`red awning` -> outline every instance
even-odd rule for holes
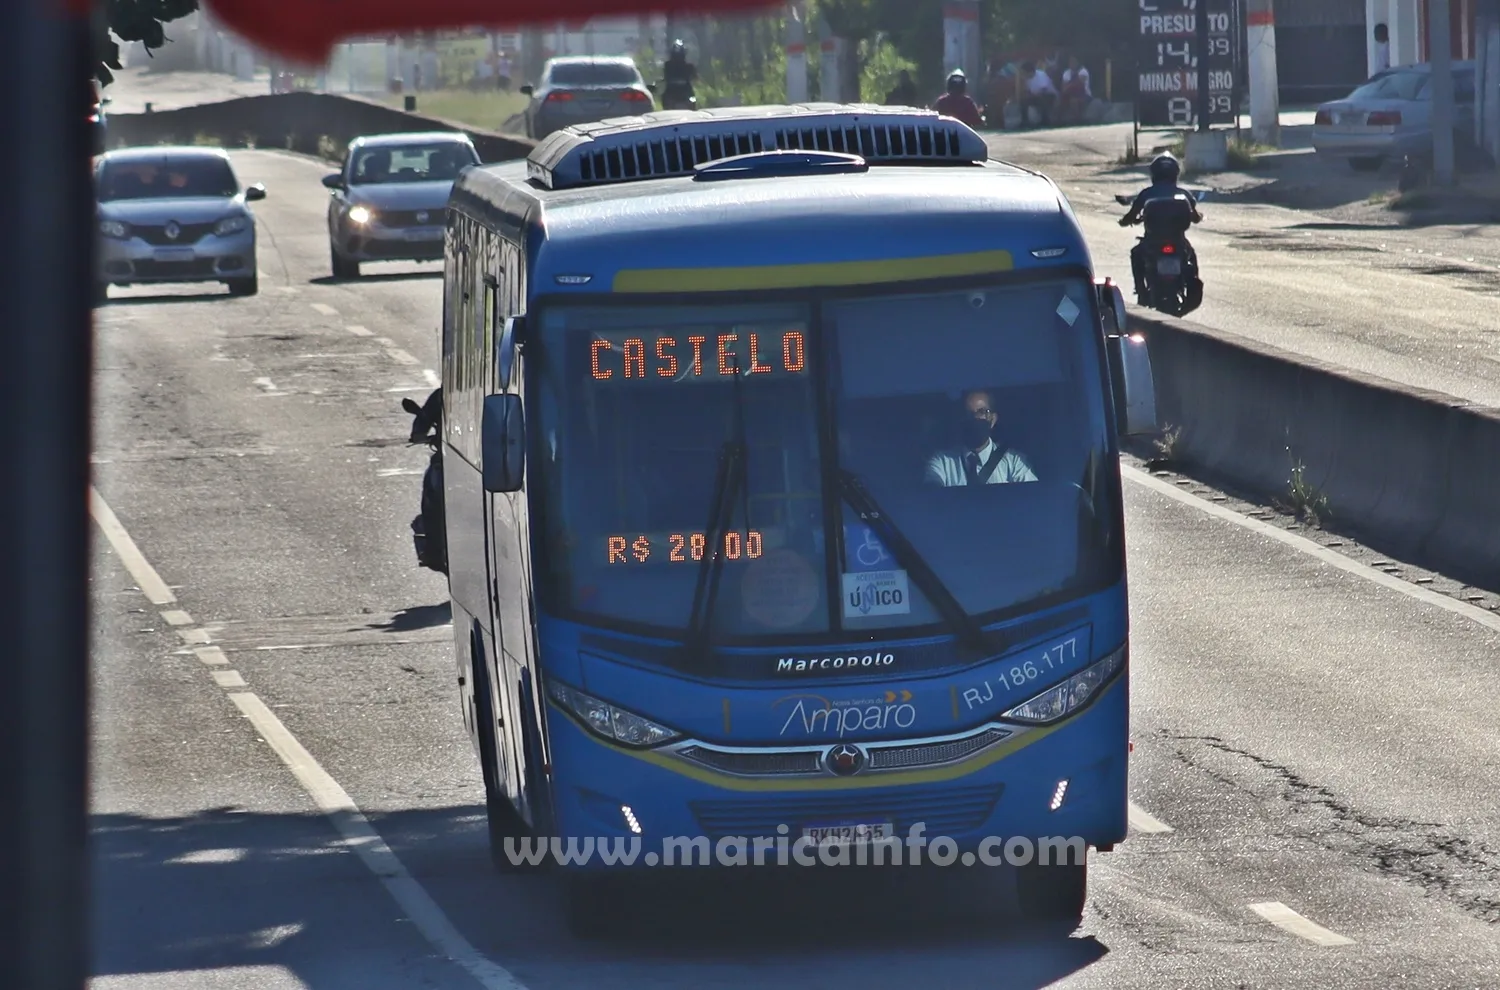
[[[542,25],[600,16],[627,16],[658,12],[698,12],[768,10],[783,7],[785,0],[419,0],[204,0],[219,21],[257,45],[297,61],[323,62],[334,45],[346,38],[411,31],[482,26],[513,29],[528,24]]]

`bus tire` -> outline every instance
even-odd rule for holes
[[[531,837],[530,831],[504,791],[497,767],[496,724],[487,665],[483,659],[482,647],[476,634],[472,664],[475,716],[485,794],[487,827],[490,857],[493,867],[500,873],[518,873],[535,871],[539,866],[529,863],[512,861],[505,849],[507,839],[515,843]]]
[[[1034,862],[1017,868],[1017,899],[1022,922],[1046,925],[1065,925],[1071,930],[1081,922],[1087,897],[1087,864],[1053,864],[1043,865]]]
[[[606,878],[584,873],[567,876],[565,890],[565,910],[568,929],[574,937],[586,940],[596,939],[608,933],[612,924],[611,909],[620,902],[610,896]]]

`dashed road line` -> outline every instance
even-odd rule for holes
[[[398,347],[390,347],[386,352],[391,358],[399,363],[406,365],[415,365],[419,363],[417,359],[408,352]]]
[[[440,953],[465,971],[486,990],[526,990],[525,986],[506,969],[488,959],[469,942],[409,871],[338,782],[325,771],[272,711],[248,686],[239,672],[229,667],[221,648],[212,644],[205,629],[190,626],[192,617],[178,608],[161,612],[185,642],[201,644],[192,650],[210,669],[214,681],[295,776],[344,840],[343,844],[356,855],[385,888],[407,918]],[[94,487],[90,487],[91,513],[140,589],[154,605],[174,604],[175,596],[141,552]]]
[[[1337,946],[1353,944],[1353,940],[1316,924],[1280,902],[1262,902],[1248,905],[1249,909],[1274,925],[1300,937],[1321,946]]]
[[[425,381],[434,388],[441,387],[441,378],[433,369],[423,369],[422,373]]]
[[[327,316],[333,316],[338,315],[338,311],[334,306],[319,302],[310,303],[311,308],[320,313]]]
[[[1302,536],[1266,522],[1249,517],[1186,492],[1128,464],[1121,464],[1122,477],[1210,515],[1280,542],[1341,570],[1423,602],[1468,619],[1500,633],[1500,615],[1411,583],[1348,557]]]
[[[366,337],[374,335],[372,331],[361,325],[350,325],[346,327],[348,332],[356,336]]]
[[[153,605],[164,605],[176,602],[176,597],[146,560],[118,519],[93,486],[90,486],[90,509],[95,521],[108,540],[143,593]]]
[[[1140,832],[1147,833],[1172,833],[1174,829],[1148,813],[1131,800],[1128,804],[1128,822],[1131,827]]]

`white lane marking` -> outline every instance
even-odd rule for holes
[[[190,615],[184,611],[175,609],[170,610],[164,610],[160,613],[163,619],[171,626],[188,626],[194,623]]]
[[[244,688],[248,686],[239,672],[233,669],[215,670],[210,671],[212,677],[219,686],[226,689],[235,688]]]
[[[1247,905],[1250,909],[1272,924],[1309,941],[1322,946],[1334,946],[1354,944],[1352,940],[1314,923],[1280,902],[1263,902]]]
[[[410,920],[435,948],[470,974],[486,990],[527,990],[509,971],[487,959],[468,942],[406,868],[335,779],[324,770],[257,695],[244,690],[230,690],[227,695],[283,760],[350,847],[385,887]],[[92,514],[122,559],[144,594],[159,606],[176,600],[94,488],[90,487]],[[211,651],[222,657],[218,647],[204,647],[194,651],[206,663],[216,663],[207,656]],[[166,598],[157,602],[153,592]]]
[[[90,486],[90,506],[92,516],[143,593],[153,605],[167,605],[177,601],[173,593],[146,560],[118,519],[95,488]]]
[[[399,363],[407,365],[415,365],[419,363],[417,359],[408,352],[400,348],[393,347],[387,349],[387,353],[391,358]]]
[[[420,884],[416,881],[340,785],[315,760],[257,695],[249,692],[230,692],[228,698],[237,706],[286,765],[372,873],[376,875],[408,917],[429,942],[489,990],[524,990],[524,986],[508,971],[484,957],[461,934]]]
[[[194,648],[193,652],[202,663],[210,666],[227,665],[228,661],[221,648],[215,645]]]
[[[396,342],[390,338],[381,336],[375,338],[375,342],[385,347],[396,347]]]
[[[254,383],[264,391],[269,393],[273,393],[278,391],[273,381],[268,377],[262,377],[254,379]]]
[[[1148,813],[1131,800],[1128,804],[1128,821],[1130,826],[1140,832],[1151,833],[1170,833],[1175,830]]]
[[[310,304],[315,311],[327,316],[333,316],[338,315],[338,310],[334,307],[324,303],[319,302],[315,302]]]
[[[178,635],[186,644],[207,644],[211,641],[207,632],[200,628],[184,628],[177,630]]]
[[[1121,464],[1122,476],[1132,481],[1208,514],[1281,542],[1334,567],[1410,597],[1471,620],[1500,633],[1500,615],[1411,583],[1359,562],[1302,536],[1265,522],[1248,517],[1180,490],[1130,465]]]
[[[434,388],[440,387],[441,383],[441,378],[433,369],[423,369],[422,373],[425,381]]]
[[[167,865],[186,864],[218,864],[238,862],[246,858],[247,853],[245,849],[228,848],[216,849],[193,850],[170,858],[164,861]]]
[[[361,325],[350,325],[345,328],[353,335],[365,337],[371,336],[373,332]]]
[[[395,468],[377,469],[377,477],[415,476],[425,474],[425,470],[419,469]]]

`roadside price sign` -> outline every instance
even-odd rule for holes
[[[1236,81],[1242,60],[1242,0],[1136,0],[1138,21],[1138,69],[1137,110],[1139,127],[1196,128],[1200,60],[1206,60],[1209,71],[1210,123],[1234,123],[1238,109]],[[1208,21],[1207,48],[1202,52],[1197,30],[1197,16],[1203,10]]]

